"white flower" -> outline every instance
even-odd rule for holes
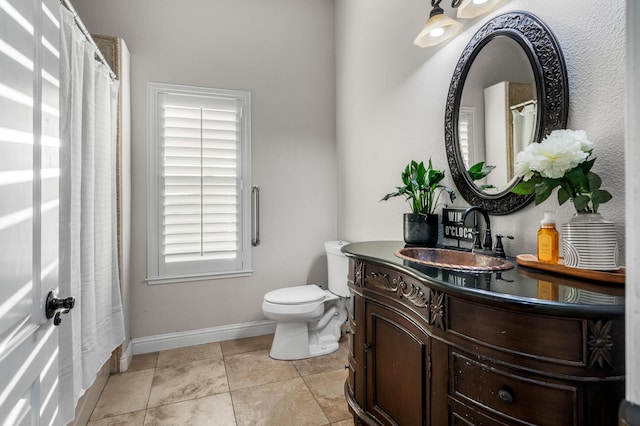
[[[529,147],[533,147],[533,145],[539,145],[537,144],[529,144],[526,149],[522,151],[517,154],[516,159],[515,172],[516,176],[522,176],[525,181],[529,180],[530,178],[534,176],[534,170],[532,170],[530,165],[532,161],[535,156],[532,151],[534,151],[533,149],[529,149]]]
[[[527,181],[537,173],[546,178],[558,179],[564,176],[566,172],[574,168],[588,158],[592,149],[592,143],[586,139],[586,132],[569,130],[555,130],[540,143],[531,143],[521,152],[516,156],[516,173],[523,176]]]
[[[595,173],[590,170],[595,158],[585,165],[581,164],[591,156],[593,148],[584,131],[562,130],[552,131],[542,142],[529,144],[516,158],[516,172],[523,177],[523,181],[519,182],[511,191],[521,195],[529,195],[535,193],[535,200],[537,205],[547,199],[556,188],[560,205],[571,199],[577,212],[582,213],[597,212],[599,205],[608,201],[613,197],[608,191],[600,189],[601,179]]]
[[[583,130],[579,130],[561,129],[552,131],[549,135],[545,140],[557,140],[562,141],[567,144],[579,142],[580,146],[580,150],[587,152],[591,152],[593,149],[593,145],[587,138],[586,132]]]

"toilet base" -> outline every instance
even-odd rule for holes
[[[325,355],[337,351],[339,347],[339,343],[334,341],[326,344],[327,345],[310,345],[310,357],[320,356],[321,355]]]
[[[309,339],[308,322],[278,322],[270,353],[270,357],[274,359],[283,360],[298,360],[328,354],[337,351],[339,344],[333,336],[326,336],[326,339],[320,338],[317,344],[310,344]]]
[[[328,303],[327,309],[317,321],[278,321],[270,353],[271,358],[281,360],[297,360],[329,354],[338,350],[341,334],[342,324],[347,320],[347,312],[344,298],[339,298]]]

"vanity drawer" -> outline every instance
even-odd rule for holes
[[[551,317],[507,310],[472,302],[457,298],[449,298],[448,309],[448,331],[474,343],[504,351],[559,364],[582,367],[586,366],[586,356],[584,338],[586,334],[584,321],[580,319]],[[533,346],[531,342],[538,342]]]
[[[517,419],[525,424],[552,425],[575,425],[577,420],[578,389],[568,384],[559,384],[547,382],[535,376],[528,376],[524,373],[503,370],[488,362],[482,363],[458,352],[452,351],[450,355],[450,396],[468,406],[474,406],[494,415],[511,420]]]

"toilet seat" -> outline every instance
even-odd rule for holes
[[[315,302],[322,300],[326,297],[326,292],[317,285],[301,285],[303,286],[298,286],[283,288],[271,291],[265,294],[264,299],[266,302],[283,305],[295,305]]]

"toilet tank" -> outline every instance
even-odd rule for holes
[[[341,252],[341,248],[345,245],[349,244],[348,242],[339,240],[341,241],[329,241],[324,243],[327,257],[328,273],[328,289],[334,294],[344,297],[349,297],[348,282],[348,267],[349,261],[347,257]]]

